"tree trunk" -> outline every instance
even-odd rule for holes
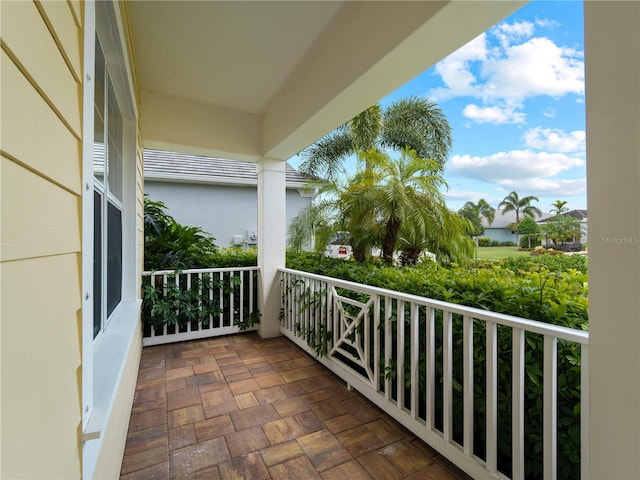
[[[353,258],[358,262],[364,262],[366,259],[366,247],[365,247],[361,245],[352,245],[352,250]]]
[[[382,243],[382,256],[384,261],[389,264],[393,263],[393,255],[397,241],[401,225],[400,220],[396,219],[392,219],[387,222],[386,227],[386,231]]]
[[[403,266],[415,266],[418,262],[421,251],[420,249],[413,247],[409,247],[403,250],[401,255],[400,260]]]

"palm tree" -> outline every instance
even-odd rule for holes
[[[528,196],[520,198],[516,191],[513,191],[506,196],[498,206],[498,208],[502,208],[502,214],[513,211],[515,212],[516,220],[513,226],[517,233],[517,228],[520,221],[520,212],[525,216],[533,217],[536,216],[540,217],[542,213],[539,209],[531,204],[532,201],[540,201],[536,196]],[[517,239],[516,243],[520,243],[518,241],[519,234],[516,234]]]
[[[486,219],[490,226],[495,218],[495,208],[491,207],[487,201],[481,198],[478,202],[477,207],[479,214]]]
[[[324,232],[324,225],[333,225],[333,231],[349,231],[354,259],[363,262],[372,246],[381,246],[383,260],[392,263],[394,251],[399,247],[408,263],[415,263],[422,250],[429,249],[444,261],[470,256],[473,251],[473,243],[468,236],[469,222],[449,211],[439,188],[445,182],[439,172],[439,165],[434,160],[419,158],[415,151],[404,148],[397,159],[388,155],[373,149],[363,154],[363,158],[371,167],[358,172],[342,185],[335,182],[327,184],[325,191],[329,191],[331,196],[314,207],[316,211],[296,218],[288,232],[294,236],[311,231],[311,223]],[[301,240],[290,238],[290,246],[300,245]],[[325,217],[319,221],[318,211]],[[317,246],[323,248],[326,243]]]
[[[370,203],[369,207],[374,213],[374,217],[381,226],[379,234],[383,260],[388,263],[392,262],[394,252],[399,245],[411,263],[415,262],[416,255],[422,251],[421,246],[447,246],[449,251],[455,254],[463,254],[465,250],[455,243],[461,240],[463,244],[466,240],[466,223],[457,222],[458,216],[449,212],[439,187],[446,184],[440,173],[440,166],[436,161],[419,157],[415,151],[404,147],[398,159],[372,149],[363,156],[372,168],[363,172],[362,184],[368,193]]]
[[[516,218],[515,227],[520,221],[520,212],[525,216],[533,217],[536,216],[541,216],[542,212],[536,207],[530,204],[533,201],[540,201],[536,196],[528,196],[520,198],[517,192],[513,191],[506,196],[498,206],[498,208],[502,208],[502,214],[513,211],[515,212]]]
[[[484,217],[490,225],[491,225],[495,218],[495,208],[491,207],[487,201],[481,198],[476,205],[470,201],[466,202],[462,208],[458,210],[458,214],[470,221],[472,225],[471,235],[477,236],[484,234],[484,229],[480,217]]]
[[[438,213],[440,217],[437,228],[424,231],[419,231],[414,223],[405,223],[401,231],[398,245],[401,252],[400,259],[403,265],[415,265],[424,251],[434,254],[439,263],[444,263],[457,261],[463,258],[468,258],[473,255],[475,244],[470,237],[474,229],[474,225],[466,218],[443,207]]]
[[[564,206],[567,204],[567,201],[559,200],[557,200],[551,204],[553,208],[550,211],[551,213],[555,213],[555,216],[560,215],[568,210],[568,208]]]
[[[351,155],[357,155],[360,159],[369,150],[383,151],[389,149],[400,150],[406,147],[414,150],[419,158],[429,158],[435,160],[441,171],[449,154],[452,143],[451,128],[444,114],[434,101],[416,96],[393,102],[383,111],[379,104],[372,106],[301,152],[303,160],[300,170],[312,176],[334,179],[341,173],[344,160]]]

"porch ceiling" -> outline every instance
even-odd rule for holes
[[[285,160],[323,135],[381,98],[477,35],[526,2],[462,2],[440,1],[403,2],[287,1],[250,2],[212,1],[134,1],[127,3],[126,12],[129,21],[140,100],[142,134],[144,146],[254,161],[264,156]]]

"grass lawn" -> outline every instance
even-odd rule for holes
[[[530,255],[530,252],[518,250],[518,247],[513,246],[509,247],[477,247],[477,259],[502,259],[514,256],[526,255]]]

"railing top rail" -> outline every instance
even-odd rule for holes
[[[405,293],[324,276],[307,272],[285,268],[281,268],[280,271],[313,279],[324,281],[338,287],[345,288],[364,293],[391,297],[404,301],[428,307],[440,309],[465,316],[469,316],[475,319],[482,320],[543,335],[549,335],[561,339],[587,345],[589,341],[589,332],[555,325],[475,308]]]
[[[200,273],[217,273],[221,272],[244,271],[250,271],[257,270],[260,268],[257,266],[246,266],[242,267],[228,267],[214,268],[194,269],[174,270],[167,270],[145,271],[142,272],[142,276],[173,274],[177,273],[181,274]]]

